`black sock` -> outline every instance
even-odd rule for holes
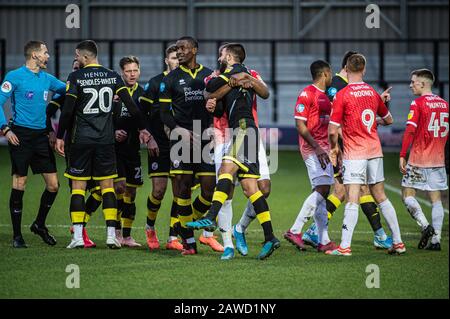
[[[193,216],[194,220],[197,220],[204,216],[204,215],[208,210],[211,206],[211,202],[207,200],[200,194],[199,194],[194,201],[192,205],[193,212]]]
[[[260,191],[254,194],[249,198],[252,203],[255,210],[256,216],[260,223],[263,229],[265,241],[269,241],[274,238],[269,209],[266,199]]]
[[[363,212],[366,216],[370,224],[373,231],[375,232],[382,228],[381,222],[381,218],[380,216],[378,207],[371,196],[369,195],[365,195],[367,196],[362,196],[360,199],[360,205]]]
[[[151,227],[154,227],[156,220],[158,212],[161,206],[161,202],[162,198],[160,199],[155,198],[151,193],[147,199],[147,225]]]
[[[102,199],[101,195],[95,194],[97,195],[91,194],[86,201],[86,205],[85,203],[86,209],[86,214],[91,215],[99,208],[102,203]]]
[[[122,235],[125,239],[125,237],[129,237],[131,234],[132,224],[135,218],[136,212],[136,206],[134,201],[130,202],[128,202],[124,200],[123,210],[121,218],[122,220]]]
[[[57,192],[50,192],[46,189],[43,193],[41,197],[40,206],[38,214],[35,221],[39,227],[44,227],[47,216],[51,207],[52,206],[57,195]]]
[[[211,206],[208,211],[205,217],[211,220],[215,220],[223,204],[228,197],[232,186],[233,178],[231,174],[221,174],[219,176],[215,191],[213,195]]]
[[[180,223],[178,219],[177,207],[176,198],[173,199],[171,208],[170,217],[171,215],[170,222],[169,236],[176,237],[177,237],[179,229],[179,227],[181,227]]]
[[[21,223],[23,203],[23,199],[24,191],[15,189],[11,189],[10,202],[10,212],[13,229],[13,235],[14,237],[21,236]]]

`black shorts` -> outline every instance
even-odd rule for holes
[[[158,145],[159,151],[159,156],[152,156],[148,155],[148,175],[150,178],[155,177],[169,177],[170,169],[170,142],[164,130],[164,125],[161,121],[159,117],[154,117],[151,121],[151,133],[155,139]]]
[[[85,180],[87,181],[91,179],[96,180],[103,180],[117,177],[115,144],[98,145],[92,144],[73,144],[70,146],[69,153],[65,155],[68,156],[68,166],[64,175],[69,178],[75,180]]]
[[[223,160],[228,160],[234,162],[239,168],[237,175],[238,179],[251,178],[260,179],[258,156],[259,152],[259,130],[255,127],[248,127],[246,128],[237,128],[234,132],[232,141],[227,146],[225,152],[225,156],[223,156]]]
[[[100,190],[100,186],[98,182],[99,181],[93,181],[95,180],[91,179],[87,181],[86,191],[87,189],[91,194],[92,192]],[[69,154],[70,147],[70,141],[69,143],[66,139],[65,144],[65,151],[64,149],[65,154]],[[72,190],[72,179],[68,179],[68,181],[69,189]],[[68,167],[69,166],[68,161],[68,156],[65,156],[66,167]]]
[[[56,173],[56,162],[54,154],[49,143],[48,134],[46,130],[37,130],[14,125],[12,128],[12,132],[16,135],[19,140],[20,144],[16,146],[8,143],[12,167],[11,170],[11,175],[28,176],[28,168],[31,167],[33,174],[52,173]]]
[[[142,174],[141,159],[139,150],[128,150],[125,148],[116,146],[117,172],[118,176],[115,181],[125,180],[127,186],[138,187],[142,186],[143,184]]]
[[[214,159],[214,147],[210,147],[213,145],[203,141],[202,145],[201,150],[195,150],[192,148],[189,149],[189,160],[185,161],[179,158],[177,159],[171,159],[171,166],[170,175],[188,174],[192,174],[196,178],[203,176],[216,176],[215,166]],[[178,153],[179,157],[183,157],[182,152],[188,149],[181,150],[181,148]],[[179,147],[175,146],[176,141],[172,147]]]

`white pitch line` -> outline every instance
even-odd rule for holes
[[[401,189],[386,183],[384,183],[384,185],[386,189],[399,195],[399,196],[403,196],[402,195]],[[416,196],[417,201],[424,205],[425,205],[428,207],[432,207],[432,203],[427,200]],[[448,209],[444,209],[445,214],[449,214],[449,210]]]

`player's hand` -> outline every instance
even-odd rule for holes
[[[401,156],[399,162],[399,166],[400,172],[404,175],[405,175],[407,171],[406,172],[406,167],[407,163],[406,159],[402,157]]]
[[[122,142],[126,140],[127,136],[127,132],[123,130],[116,130],[115,133],[115,138],[117,142]]]
[[[328,164],[329,162],[330,164],[330,159],[327,153],[319,146],[318,145],[315,149],[315,153],[317,157],[322,168],[323,169],[325,169]]]
[[[390,87],[386,89],[380,96],[384,103],[386,103],[390,101],[391,99],[390,91],[392,90],[392,87]]]
[[[239,72],[241,73],[234,74],[230,77],[229,84],[231,87],[242,86],[243,84],[244,83],[249,81],[249,79],[250,75],[244,72]]]
[[[20,142],[18,138],[12,131],[13,130],[9,130],[6,134],[5,136],[8,140],[9,143],[15,146],[17,146],[21,143]]]
[[[220,75],[220,71],[219,70],[215,70],[211,73],[210,77],[213,78],[215,78],[219,76]]]
[[[149,140],[151,135],[147,130],[148,129],[142,129],[141,131],[140,129],[139,139],[141,144],[147,144]]]
[[[55,132],[51,131],[50,133],[49,131],[49,143],[52,149],[56,148],[55,147],[56,141],[56,136]]]
[[[148,152],[151,157],[158,157],[159,155],[159,148],[156,141],[152,135],[150,135],[150,137],[148,141],[147,146]]]
[[[217,103],[217,99],[215,98],[211,98],[213,99],[208,99],[206,103],[206,108],[209,112],[213,113],[215,109]]]
[[[340,154],[340,149],[337,145],[336,147],[330,150],[330,152],[329,157],[333,166],[341,167],[340,166],[340,161],[341,163]]]
[[[56,139],[55,149],[58,154],[64,157],[65,157],[64,146],[65,143],[63,139]]]

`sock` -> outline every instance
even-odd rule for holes
[[[443,206],[441,201],[437,201],[432,204],[432,225],[434,229],[436,234],[432,236],[431,243],[433,244],[440,243],[441,237],[442,228],[444,217],[444,211]]]
[[[319,240],[320,244],[325,245],[329,243],[331,241],[328,234],[328,214],[326,206],[326,201],[324,198],[318,205],[316,210],[314,214],[314,220],[317,227],[318,235]]]
[[[82,236],[83,224],[85,220],[85,191],[78,189],[72,189],[71,195],[70,208],[70,213],[71,219],[74,229],[74,240],[82,240]]]
[[[197,220],[203,217],[204,215],[208,210],[211,206],[211,202],[206,199],[200,194],[199,194],[194,201],[192,205],[193,212],[193,216],[194,220]]]
[[[236,226],[237,231],[243,233],[247,229],[250,224],[256,217],[255,210],[254,212],[253,204],[249,201],[248,200],[246,207],[246,208],[243,213],[240,220]]]
[[[398,222],[396,213],[394,208],[392,204],[389,200],[390,199],[386,199],[385,201],[379,204],[379,207],[391,231],[393,239],[393,244],[397,244],[402,242],[399,225]]]
[[[407,209],[411,216],[415,219],[417,223],[421,228],[423,231],[429,224],[429,223],[424,214],[420,205],[416,199],[413,196],[409,196],[404,199],[404,203]]]
[[[43,193],[41,197],[40,203],[40,207],[36,218],[36,222],[39,227],[43,227],[45,226],[45,222],[50,209],[52,206],[56,197],[57,193],[58,192],[50,192],[46,189]]]
[[[83,240],[82,234],[83,230],[84,227],[82,223],[78,223],[73,225],[73,232],[74,230],[73,236],[74,240]]]
[[[291,227],[290,231],[295,234],[300,234],[304,225],[314,214],[316,210],[318,205],[323,199],[323,198],[318,192],[314,191],[314,192],[310,194],[304,202],[300,211],[295,221],[293,226]]]
[[[224,248],[231,247],[229,248],[234,248],[232,240],[232,219],[233,215],[232,208],[232,200],[226,200],[223,204],[221,210],[219,211],[218,218],[218,226],[220,230],[224,246]]]
[[[375,232],[382,228],[381,222],[381,218],[379,212],[378,207],[375,202],[375,201],[371,195],[360,196],[360,206],[363,212],[366,216],[370,224],[373,231]]]
[[[249,197],[249,199],[253,204],[256,215],[256,217],[260,223],[263,229],[265,240],[266,242],[272,240],[274,237],[269,208],[266,200],[261,191],[257,191],[257,192]]]
[[[176,230],[177,226],[179,227],[180,223],[178,218],[177,207],[176,197],[174,197],[171,207],[170,218],[169,238],[171,240],[176,239],[178,234]],[[154,230],[154,226],[153,229],[147,224],[147,225],[150,229]]]
[[[332,219],[331,218],[335,212],[340,206],[341,205],[341,201],[333,194],[332,194],[328,196],[326,202],[326,206],[328,214],[328,219]]]
[[[122,234],[123,238],[132,236],[131,235],[131,231],[133,222],[135,218],[136,212],[136,206],[133,198],[128,195],[125,195],[124,198],[123,210],[121,218]]]
[[[23,199],[24,191],[22,190],[12,189],[11,192],[9,206],[10,204],[10,213],[13,229],[13,237],[22,236],[21,229],[21,224],[23,204]]]
[[[193,220],[197,220],[203,217],[211,206],[211,202],[206,199],[200,194],[199,194],[194,201],[192,205],[193,215]],[[203,236],[207,238],[213,237],[213,232],[208,232],[210,231],[203,230]]]
[[[155,198],[151,193],[147,199],[147,224],[153,231],[158,212],[161,206],[162,197],[161,199],[159,199]]]
[[[120,230],[121,228],[121,216],[123,211],[124,201],[123,202],[124,194],[122,193],[114,195],[116,196],[117,208],[117,213],[115,221],[115,225],[116,229]]]
[[[99,208],[102,203],[102,196],[99,194],[95,192],[92,192],[86,201],[85,205],[86,213],[86,218],[85,222],[86,224],[94,212]]]
[[[102,209],[103,207],[103,212],[107,227],[116,227],[117,223],[118,210],[117,209],[117,202],[114,190],[113,188],[106,188],[101,190],[103,202]],[[109,235],[110,234],[108,230],[108,237]]]
[[[227,199],[230,192],[232,186],[233,178],[231,174],[221,174],[219,176],[215,191],[213,195],[211,206],[208,212],[205,217],[211,220],[215,220],[223,204]]]
[[[184,198],[178,197],[177,199],[178,217],[181,227],[179,228],[181,237],[186,240],[186,243],[191,244],[195,243],[194,234],[193,230],[187,228],[186,224],[194,219],[193,218],[191,200],[191,198]]]
[[[343,222],[341,240],[340,247],[344,249],[350,248],[352,239],[353,232],[357,223],[358,217],[358,204],[354,203],[347,203],[345,207],[344,218]]]

